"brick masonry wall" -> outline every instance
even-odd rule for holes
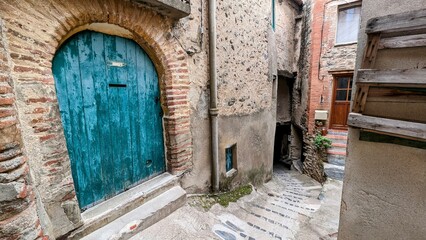
[[[308,112],[308,127],[309,131],[313,130],[315,122],[314,118],[315,110],[319,109],[324,110],[329,110],[329,119],[333,94],[333,77],[329,71],[340,70],[353,70],[355,66],[355,61],[357,44],[343,45],[339,46],[335,45],[335,39],[337,27],[338,13],[338,5],[347,4],[353,2],[358,2],[353,0],[349,1],[331,1],[319,0],[313,2],[311,44],[310,77],[309,101]]]
[[[0,193],[0,239],[35,239],[41,237],[42,233],[36,210],[35,198],[33,188],[28,175],[29,171],[28,162],[28,158],[24,152],[18,118],[16,108],[16,99],[14,94],[13,83],[10,77],[10,58],[7,53],[8,44],[4,34],[3,20],[0,18],[0,66],[1,70],[0,75]]]
[[[3,39],[7,39],[9,43],[8,53],[11,70],[8,85],[3,83],[1,91],[10,91],[12,84],[15,93],[2,93],[1,101],[6,106],[13,105],[16,98],[17,113],[10,108],[2,108],[2,124],[11,124],[9,128],[3,127],[5,141],[13,142],[16,136],[21,132],[36,190],[39,214],[46,233],[51,237],[58,237],[81,225],[80,211],[76,199],[71,173],[69,160],[64,137],[51,69],[51,61],[60,43],[72,32],[77,32],[91,27],[90,23],[101,22],[113,24],[129,30],[133,39],[141,45],[153,60],[159,74],[160,86],[162,93],[162,105],[164,112],[164,121],[168,171],[174,174],[180,174],[192,168],[192,137],[190,126],[188,94],[189,88],[189,74],[186,54],[175,40],[170,37],[171,20],[143,7],[138,4],[126,1],[74,1],[65,3],[58,1],[0,1],[0,16],[4,17]],[[17,118],[18,114],[22,126],[20,131],[13,127]],[[29,209],[35,210],[34,202],[24,199],[20,202],[28,201]],[[12,229],[2,223],[1,227],[8,231]],[[26,158],[22,157],[18,164],[22,165]],[[20,188],[25,186],[23,179]],[[5,63],[1,65],[2,69],[6,67]],[[32,218],[37,218],[33,211]],[[12,219],[18,216],[13,214]]]

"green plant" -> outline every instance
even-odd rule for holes
[[[215,194],[210,194],[199,196],[195,196],[190,198],[189,205],[194,207],[201,206],[204,210],[208,211],[214,204],[218,203],[224,207],[228,207],[230,202],[235,202],[243,196],[251,194],[253,187],[250,185],[244,185],[246,186],[241,186],[231,191]]]
[[[327,149],[331,147],[332,141],[329,139],[319,134],[317,134],[314,139],[314,143],[315,147],[319,150],[322,149]]]

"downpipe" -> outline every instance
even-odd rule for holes
[[[208,13],[209,23],[209,54],[210,76],[210,109],[209,109],[211,124],[211,143],[212,165],[212,182],[213,192],[219,192],[219,156],[218,149],[219,151],[218,130],[218,123],[217,94],[216,63],[216,37],[217,39],[216,30],[216,0],[209,0],[209,9]]]

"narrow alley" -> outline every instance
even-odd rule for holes
[[[250,194],[225,208],[217,203],[207,212],[194,201],[192,197],[188,197],[187,204],[156,224],[134,236],[132,240],[165,239],[163,240],[206,239],[239,240],[284,239],[308,240],[313,239],[337,239],[337,234],[342,185],[341,181],[330,179],[322,186],[317,182],[306,176],[278,165],[275,168],[272,180],[257,189]]]

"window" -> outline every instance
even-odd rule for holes
[[[335,77],[335,85],[336,83],[335,90],[335,100],[336,102],[343,101],[347,101],[347,102],[351,101],[352,89],[352,76],[348,76],[350,75],[346,76],[343,76]]]
[[[350,43],[357,42],[360,20],[360,16],[361,8],[358,4],[357,6],[353,6],[339,9],[338,18],[337,30],[336,39],[336,44]]]
[[[272,10],[271,23],[273,31],[275,31],[275,27],[276,23],[275,24],[276,19],[274,18],[276,18],[275,13],[275,0],[272,0]]]
[[[236,169],[236,144],[233,145],[225,149],[226,165],[226,171],[227,173],[234,169]]]

